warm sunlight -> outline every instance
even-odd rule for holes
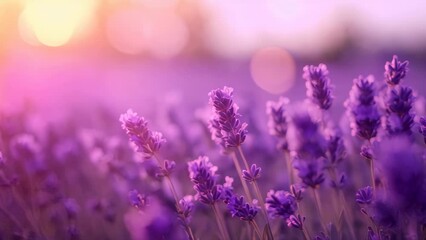
[[[27,3],[25,8],[20,17],[20,23],[28,28],[21,29],[21,36],[27,41],[26,36],[34,35],[38,41],[40,43],[47,46],[56,47],[61,46],[69,42],[75,31],[79,25],[84,24],[92,9],[93,1],[77,0],[30,0]]]

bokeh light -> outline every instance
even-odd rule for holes
[[[26,4],[24,9],[20,16],[19,25],[21,37],[27,42],[31,44],[36,44],[34,37],[34,35],[38,42],[44,45],[52,47],[56,47],[64,45],[69,42],[78,27],[83,24],[88,24],[88,18],[92,12],[94,1],[88,0],[29,0]]]
[[[295,78],[295,63],[292,57],[288,52],[283,49],[275,47],[269,47],[267,48],[263,48],[259,50],[252,56],[250,67],[251,75],[255,83],[261,88],[268,92],[275,94],[282,93],[288,90],[293,86]]]

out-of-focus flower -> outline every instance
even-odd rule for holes
[[[212,107],[214,111],[214,115],[210,123],[209,128],[212,134],[212,139],[217,143],[221,145],[225,148],[229,148],[236,147],[240,146],[245,140],[247,132],[247,123],[241,123],[238,117],[240,116],[238,113],[238,106],[233,101],[233,89],[225,86],[223,89],[219,89],[213,90],[209,93],[209,103]]]
[[[419,122],[420,123],[419,132],[423,135],[425,144],[426,142],[426,117],[420,117]]]
[[[350,120],[350,124],[352,131],[352,135],[360,137],[364,139],[369,140],[377,136],[377,132],[380,125],[380,116],[376,105],[375,98],[376,93],[373,76],[371,74],[365,78],[361,76],[355,79],[354,79],[352,88],[349,94],[349,99],[345,102],[345,106],[347,109],[347,114]]]
[[[199,158],[192,161],[188,163],[189,176],[191,180],[194,184],[194,188],[197,192],[197,198],[202,202],[206,204],[213,204],[218,201],[221,197],[221,190],[216,183],[216,172],[218,168],[210,162],[208,157],[204,156],[200,156]]]
[[[164,160],[164,166],[160,168],[160,171],[155,175],[158,177],[170,176],[175,169],[176,165],[176,163],[174,161]]]
[[[330,108],[332,104],[333,98],[331,94],[332,88],[328,75],[329,73],[325,64],[320,64],[317,66],[310,65],[303,68],[304,74],[303,72],[303,77],[306,81],[306,86],[307,90],[306,94],[309,99],[322,110],[326,110]]]
[[[401,136],[398,138],[393,138],[382,143],[378,152],[378,166],[381,170],[383,176],[382,181],[384,181],[387,188],[388,200],[392,200],[392,208],[396,209],[403,212],[409,212],[418,211],[424,203],[424,192],[426,188],[426,172],[424,166],[424,162],[421,151],[411,144],[409,140]]]
[[[374,157],[373,152],[370,146],[367,145],[363,145],[361,148],[361,150],[360,155],[366,159],[369,160],[373,160]]]
[[[385,70],[384,74],[386,83],[392,86],[398,85],[400,82],[405,76],[407,71],[408,71],[408,67],[407,67],[409,63],[408,61],[402,61],[404,62],[399,61],[397,56],[395,54],[390,62],[386,62],[384,66]]]
[[[147,159],[151,158],[155,153],[157,153],[161,146],[166,141],[160,132],[153,132],[149,130],[147,126],[148,122],[142,117],[138,116],[131,108],[126,113],[121,115],[119,120],[122,124],[122,128],[126,131],[130,141],[136,145],[136,151],[143,153],[144,158]]]
[[[139,193],[137,190],[131,190],[128,195],[131,205],[133,206],[139,210],[144,210],[148,203],[147,198],[148,197],[144,195]]]
[[[328,140],[328,146],[329,160],[331,165],[336,165],[340,163],[346,156],[346,151],[344,146],[343,139],[339,136],[330,136],[330,138]]]
[[[278,149],[288,150],[287,135],[288,123],[286,113],[286,109],[289,102],[289,98],[280,97],[277,102],[272,101],[268,101],[266,105],[266,112],[269,118],[268,123],[268,128],[270,134],[277,137],[279,141],[278,145]]]
[[[399,86],[390,90],[386,104],[387,111],[388,115],[387,117],[386,128],[389,134],[393,135],[398,134],[411,134],[411,128],[414,122],[414,115],[411,111],[414,99],[411,87],[406,87]]]
[[[377,201],[375,201],[372,206],[373,211],[372,218],[377,225],[386,228],[392,228],[396,226],[398,222],[398,220],[397,209],[393,208],[390,204],[381,200]]]
[[[362,188],[357,191],[356,196],[356,201],[358,204],[362,204],[362,205],[366,204],[367,205],[372,203],[373,199],[373,189],[369,186]]]
[[[304,160],[296,159],[294,162],[294,168],[298,170],[298,175],[299,177],[306,186],[310,187],[315,188],[323,182],[324,182],[325,178],[324,177],[322,163],[322,158],[315,160]]]
[[[256,165],[257,164],[252,164],[250,168],[250,170],[243,170],[242,172],[242,176],[245,181],[249,182],[253,182],[260,178],[261,168]]]
[[[281,191],[283,190],[278,191],[270,190],[267,194],[266,202],[265,205],[267,210],[269,214],[272,218],[279,217],[280,217],[286,220],[292,215],[294,215],[297,210],[297,204],[296,199],[293,195],[286,191]]]
[[[297,202],[300,202],[303,198],[302,194],[304,190],[304,188],[300,186],[294,185],[296,184],[292,184],[290,187],[291,194],[294,196]]]
[[[296,215],[292,215],[288,218],[286,222],[289,227],[295,227],[293,228],[303,229],[304,225],[304,222],[306,218],[301,216],[299,213],[296,217]]]
[[[250,204],[246,202],[243,196],[237,197],[239,196],[233,195],[235,196],[231,197],[227,205],[232,217],[237,217],[241,220],[246,221],[252,221],[257,214],[259,209],[258,207],[254,205],[250,205]]]
[[[179,218],[182,222],[183,223],[187,225],[190,222],[191,218],[191,214],[193,210],[194,206],[194,197],[191,195],[185,195],[180,201],[179,199],[180,210],[179,214]]]
[[[327,236],[326,236],[324,232],[320,232],[319,234],[314,237],[314,240],[329,240],[331,239]]]
[[[378,240],[380,239],[378,235],[376,235],[376,234],[372,228],[370,227],[368,227],[367,238],[367,240]]]
[[[33,135],[27,134],[16,135],[10,142],[12,156],[15,158],[24,160],[31,161],[37,160],[40,156],[39,157],[40,151],[40,146]]]
[[[79,207],[75,199],[69,198],[64,200],[63,204],[67,214],[68,219],[75,219],[79,210]]]

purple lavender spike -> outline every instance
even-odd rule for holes
[[[350,120],[350,124],[352,131],[352,135],[360,137],[364,139],[369,140],[377,136],[377,132],[380,125],[380,116],[376,105],[375,98],[376,93],[373,76],[370,75],[365,78],[361,76],[353,80],[353,86],[349,94],[349,99],[345,102],[345,106],[347,109],[347,114]]]
[[[277,102],[272,101],[268,101],[266,105],[266,112],[269,118],[268,123],[268,128],[271,135],[275,136],[279,139],[278,148],[284,150],[288,150],[287,135],[288,123],[286,113],[286,109],[289,102],[289,99],[282,97],[281,96]]]
[[[138,116],[136,112],[134,112],[130,108],[126,113],[121,115],[119,119],[122,124],[122,128],[126,131],[130,141],[135,144],[137,152],[143,153],[144,158],[147,159],[151,158],[153,155],[157,153],[163,143],[166,142],[161,133],[157,132],[153,132],[148,129],[147,125],[147,121],[142,117]]]
[[[259,209],[257,206],[251,205],[245,201],[244,197],[242,196],[239,197],[235,195],[230,198],[228,203],[227,205],[232,217],[237,217],[241,220],[246,221],[252,221],[257,214]]]
[[[320,64],[317,66],[310,65],[303,68],[304,74],[303,72],[303,77],[306,81],[306,86],[307,90],[306,94],[309,99],[322,110],[327,110],[331,107],[333,99],[331,92],[332,88],[328,74],[327,66],[324,64]]]
[[[241,123],[238,117],[240,116],[238,113],[238,107],[233,101],[233,89],[225,86],[223,89],[219,89],[213,90],[209,93],[209,103],[212,107],[214,111],[214,115],[210,123],[209,127],[212,134],[212,139],[217,143],[221,145],[225,148],[229,148],[236,147],[240,146],[245,140],[247,132],[247,123]]]
[[[412,89],[408,87],[398,87],[390,90],[386,104],[387,109],[387,117],[386,128],[387,132],[391,135],[400,134],[406,134],[410,135],[412,133],[411,129],[414,122],[414,115],[411,111],[414,100]]]
[[[222,193],[220,185],[216,185],[216,180],[217,176],[216,175],[217,167],[210,162],[208,157],[204,156],[200,156],[199,158],[192,161],[188,163],[188,167],[189,175],[191,180],[194,184],[194,188],[197,192],[197,198],[202,202],[206,204],[210,204],[212,205],[216,202],[222,198],[221,193]]]
[[[143,210],[146,206],[148,202],[146,196],[141,194],[136,190],[133,190],[129,192],[128,196],[130,201],[132,205],[133,206],[139,210]]]
[[[249,182],[253,182],[260,178],[261,168],[256,165],[257,164],[252,164],[250,168],[250,170],[243,170],[242,172],[242,176],[245,181]]]
[[[293,195],[286,191],[277,191],[271,190],[267,193],[266,204],[266,208],[271,218],[279,217],[285,220],[287,220],[292,215],[294,215],[298,208],[297,205],[296,199]]]
[[[179,216],[179,218],[185,226],[189,224],[191,220],[191,216],[194,206],[194,198],[192,195],[188,195],[184,197],[179,201],[180,208],[177,209],[180,209]]]
[[[386,83],[392,86],[398,85],[403,78],[405,77],[406,73],[408,70],[408,61],[402,61],[404,62],[399,61],[397,56],[395,54],[390,62],[386,62],[385,65],[385,70],[384,74]]]

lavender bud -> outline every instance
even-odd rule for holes
[[[179,202],[180,207],[179,218],[185,225],[189,224],[189,223],[191,219],[191,214],[193,210],[194,206],[194,199],[192,195],[186,195],[186,196],[182,198]]]
[[[294,168],[298,170],[298,175],[302,181],[305,185],[310,187],[315,188],[322,183],[325,179],[323,173],[323,168],[321,163],[321,159],[313,160],[301,160],[299,159],[294,161]]]
[[[303,72],[303,77],[306,81],[306,86],[307,90],[306,94],[309,99],[322,110],[326,110],[330,108],[333,100],[333,96],[331,94],[332,87],[330,83],[330,78],[329,80],[327,66],[324,64],[320,64],[317,66],[312,65],[303,67],[304,74]]]
[[[288,226],[291,227],[297,228],[299,229],[303,229],[304,225],[304,222],[306,218],[301,216],[299,213],[296,217],[296,215],[291,215],[286,221]]]
[[[386,83],[392,86],[398,85],[403,78],[405,77],[406,73],[408,70],[408,61],[402,61],[404,62],[399,61],[397,56],[395,55],[394,55],[391,62],[386,62],[385,65],[385,70],[384,74]]]
[[[303,198],[302,194],[304,189],[302,188],[304,187],[297,186],[293,184],[290,187],[291,194],[294,196],[297,202],[300,202]]]
[[[411,135],[411,128],[414,122],[414,115],[411,111],[414,99],[412,89],[408,87],[398,87],[390,90],[386,104],[388,116],[387,117],[386,128],[389,134],[393,135],[401,133]]]
[[[189,176],[191,180],[194,184],[194,188],[197,192],[197,198],[202,202],[206,204],[213,204],[221,198],[221,190],[216,183],[216,172],[218,168],[210,162],[208,157],[204,156],[200,156],[199,158],[192,161],[188,163]]]
[[[256,165],[257,164],[252,164],[250,169],[249,171],[245,170],[242,171],[242,177],[243,177],[245,181],[249,182],[253,182],[260,178],[261,168]]]
[[[346,157],[346,153],[344,145],[343,140],[340,136],[331,136],[329,140],[328,141],[328,146],[329,160],[332,165],[335,165],[339,163]]]
[[[356,201],[358,204],[365,205],[363,204],[367,205],[371,204],[373,200],[373,189],[369,186],[367,186],[367,187],[359,189],[356,194]]]
[[[369,160],[373,160],[374,158],[373,152],[370,146],[364,145],[361,148],[361,150],[360,155],[366,159]]]
[[[287,133],[288,125],[286,113],[286,109],[289,102],[289,98],[280,97],[278,102],[268,101],[266,105],[266,112],[269,118],[268,123],[268,127],[270,135],[276,136],[279,140],[278,149],[288,150],[287,137],[286,138]]]
[[[259,210],[257,206],[248,204],[245,200],[243,196],[239,197],[235,195],[230,198],[230,199],[227,205],[232,217],[237,217],[241,220],[246,221],[252,221],[257,214]]]
[[[267,194],[267,196],[265,206],[271,218],[280,217],[286,220],[292,215],[294,215],[297,210],[297,205],[296,198],[288,192],[286,191],[278,191],[270,190]]]
[[[166,142],[161,133],[157,132],[153,132],[149,130],[147,126],[148,122],[142,117],[138,116],[131,108],[126,113],[121,115],[119,120],[122,124],[122,128],[127,132],[125,133],[129,136],[129,140],[136,146],[136,151],[143,153],[144,158],[147,159],[151,158],[155,153],[157,153],[163,143]]]

